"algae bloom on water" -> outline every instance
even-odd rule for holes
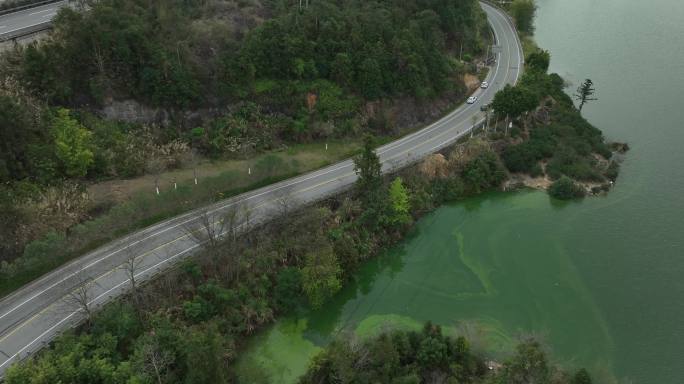
[[[407,239],[379,257],[363,265],[357,279],[321,308],[306,314],[303,318],[282,320],[252,341],[238,365],[238,372],[245,374],[258,372],[272,383],[293,383],[305,372],[310,359],[336,337],[369,337],[390,329],[418,330],[426,320],[441,324],[446,334],[467,336],[474,348],[495,359],[502,358],[512,351],[520,336],[535,335],[551,345],[556,359],[572,367],[585,367],[604,376],[612,376],[612,342],[605,322],[578,273],[572,259],[549,227],[567,212],[551,203],[545,193],[536,191],[504,194],[492,194],[443,207],[419,221],[416,228]]]

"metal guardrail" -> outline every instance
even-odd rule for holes
[[[62,1],[63,0],[42,0],[37,2],[28,4],[21,6],[0,10],[0,16],[20,11],[37,7],[43,5],[54,3]]]

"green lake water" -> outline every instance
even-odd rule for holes
[[[428,319],[443,325],[448,331],[468,334],[475,347],[486,351],[495,359],[505,355],[520,335],[538,334],[554,349],[554,359],[569,366],[587,366],[602,383],[617,377],[637,383],[677,384],[684,382],[684,149],[684,2],[677,0],[539,0],[536,41],[552,53],[552,69],[575,86],[587,76],[595,82],[599,100],[585,106],[584,115],[611,139],[628,142],[632,149],[626,157],[617,186],[608,196],[570,203],[553,202],[543,192],[496,193],[445,206],[421,220],[410,237],[382,256],[364,265],[353,282],[323,308],[296,319],[285,319],[253,339],[237,366],[248,382],[258,382],[258,377],[268,377],[270,383],[292,383],[305,370],[310,358],[334,337],[366,336],[388,327],[415,328]]]

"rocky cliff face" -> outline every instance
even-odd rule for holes
[[[130,100],[112,101],[107,102],[104,107],[95,112],[105,119],[135,124],[156,125],[163,127],[169,127],[173,124],[185,128],[192,128],[204,125],[208,121],[214,119],[227,113],[231,110],[230,106],[219,108],[203,108],[190,111],[178,111],[169,109],[147,106],[135,100]]]
[[[124,100],[122,101],[111,101],[100,110],[101,115],[108,120],[122,121],[127,123],[146,124],[156,124],[166,126],[170,125],[170,114],[167,110],[160,108],[154,108],[146,106],[134,100]]]

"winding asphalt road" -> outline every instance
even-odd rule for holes
[[[175,263],[195,252],[200,245],[188,233],[188,227],[198,228],[197,218],[202,214],[214,218],[237,207],[242,211],[249,211],[249,225],[267,220],[282,211],[282,200],[293,198],[299,204],[319,200],[351,186],[356,179],[352,160],[346,160],[322,169],[237,196],[201,210],[191,212],[153,226],[111,243],[64,266],[27,285],[0,301],[0,377],[11,364],[27,357],[47,344],[57,335],[85,319],[80,306],[74,303],[74,292],[80,292],[79,287],[87,286],[87,298],[93,309],[130,290],[126,271],[121,266],[132,256],[136,257],[136,281],[143,281],[161,273]],[[480,89],[474,94],[479,97],[476,103],[463,105],[430,126],[381,147],[376,150],[385,172],[413,163],[469,134],[475,122],[481,123],[485,118],[479,107],[491,101],[495,93],[506,85],[516,83],[523,64],[522,49],[513,25],[501,11],[483,3],[482,7],[486,12],[497,41],[493,51],[498,58],[488,74],[489,89]]]

